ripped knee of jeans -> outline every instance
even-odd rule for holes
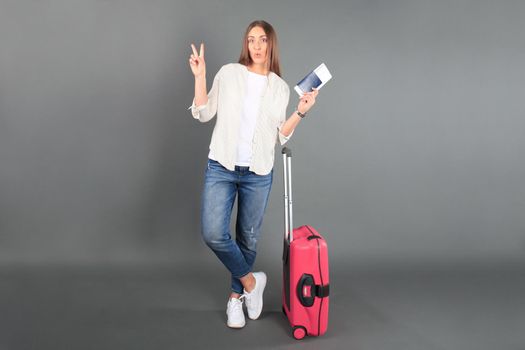
[[[237,241],[246,249],[253,251],[257,250],[256,249],[258,238],[258,231],[257,233],[253,227],[249,230],[249,231],[245,232],[241,235],[237,235]]]

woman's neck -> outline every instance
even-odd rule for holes
[[[255,73],[263,75],[268,75],[268,70],[264,65],[252,64],[251,66],[247,66],[247,69],[252,72]]]

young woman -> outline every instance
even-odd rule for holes
[[[300,98],[296,111],[286,120],[286,113],[289,97],[289,87],[281,77],[276,33],[271,25],[264,21],[254,21],[246,29],[239,61],[222,66],[214,79],[210,93],[206,92],[206,75],[203,43],[198,53],[193,43],[189,63],[195,78],[195,95],[191,109],[192,116],[202,122],[207,122],[217,114],[217,119],[212,135],[202,197],[201,212],[202,235],[205,242],[231,273],[231,293],[227,305],[227,326],[241,329],[246,324],[241,302],[245,302],[249,318],[255,320],[261,315],[263,303],[263,293],[267,279],[264,272],[251,272],[256,256],[256,247],[272,184],[275,144],[279,141],[281,145],[288,141],[296,127],[315,102],[318,91],[307,92]],[[230,219],[236,195],[238,199],[235,241],[230,234]]]

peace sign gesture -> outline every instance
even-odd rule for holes
[[[192,42],[191,47],[193,52],[190,57],[189,61],[192,72],[196,78],[197,77],[205,76],[205,70],[204,49],[204,45],[205,44],[201,43],[199,52],[198,54],[196,48]]]

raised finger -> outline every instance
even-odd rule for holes
[[[202,57],[204,57],[204,43],[201,43],[200,48],[199,56]]]
[[[192,42],[191,46],[193,53],[194,56],[198,56],[198,54],[196,48]]]

